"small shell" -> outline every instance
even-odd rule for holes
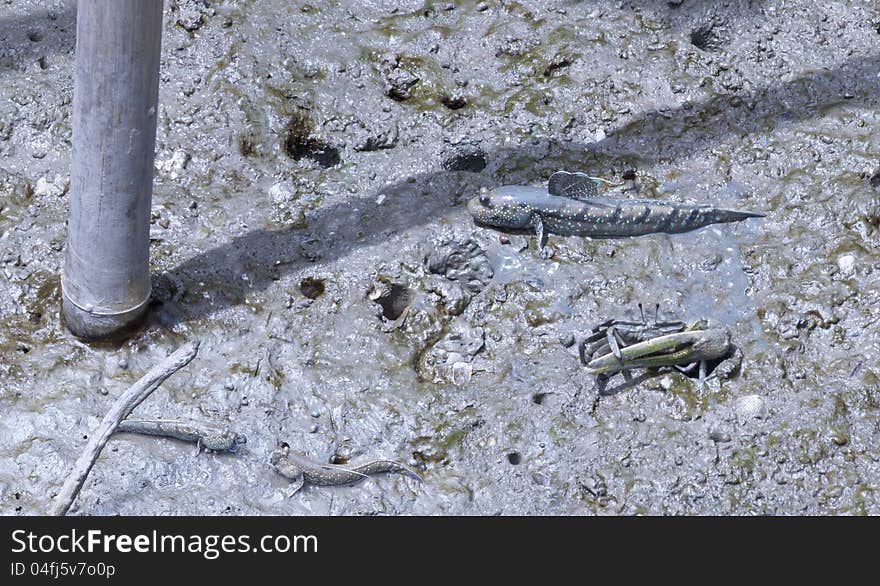
[[[763,398],[756,394],[752,394],[741,397],[734,404],[734,409],[738,419],[745,421],[754,418],[762,418],[765,414],[765,402]]]
[[[375,283],[370,288],[367,293],[367,297],[372,301],[377,301],[382,298],[387,296],[390,294],[391,290],[389,286],[383,283]]]

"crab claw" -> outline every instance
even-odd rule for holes
[[[626,369],[681,365],[722,358],[731,350],[730,332],[722,327],[704,330],[692,330],[660,336],[647,341],[620,348],[621,357],[616,357],[611,353],[605,354],[587,363],[587,374],[611,374]]]

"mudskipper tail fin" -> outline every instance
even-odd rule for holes
[[[750,218],[761,218],[766,217],[766,214],[757,212],[733,210],[727,209],[716,209],[713,213],[713,223],[725,223],[741,221]]]

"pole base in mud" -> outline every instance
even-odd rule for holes
[[[75,336],[85,341],[92,341],[111,340],[123,337],[138,327],[143,321],[146,315],[148,305],[144,304],[124,313],[108,315],[98,315],[87,311],[79,307],[64,297],[62,303],[62,318],[64,326]]]
[[[144,316],[150,292],[149,240],[162,30],[163,0],[78,0],[77,19],[67,244],[62,275],[62,313],[65,325],[74,335],[86,341],[120,337],[134,328]]]

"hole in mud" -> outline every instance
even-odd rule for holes
[[[400,87],[392,85],[389,88],[386,93],[387,96],[393,100],[399,102],[403,102],[410,98],[411,96],[408,90],[401,89]]]
[[[176,283],[168,275],[164,275],[153,276],[151,280],[151,294],[150,305],[154,308],[160,306],[173,300],[183,293]]]
[[[516,452],[512,452],[507,455],[508,461],[513,465],[517,465],[521,463],[522,458],[520,453]]]
[[[717,32],[715,24],[705,24],[692,30],[690,37],[691,44],[700,49],[706,51],[716,51],[720,49],[721,45],[721,40]]]
[[[480,148],[474,148],[457,152],[445,159],[442,166],[449,171],[457,171],[480,172],[487,166],[487,161],[485,153]]]
[[[635,180],[636,178],[636,171],[631,169],[626,171],[622,174],[622,179],[627,180]]]
[[[539,392],[534,394],[533,393],[532,399],[533,403],[539,405],[543,405],[544,402],[547,396],[547,393]]]
[[[412,293],[408,288],[393,283],[386,294],[378,298],[376,301],[382,308],[382,314],[384,318],[392,321],[398,319],[412,302]]]
[[[876,229],[880,229],[880,202],[877,202],[873,207],[865,212],[862,217],[872,228]]]
[[[251,136],[244,135],[237,138],[239,153],[244,157],[248,158],[257,154],[257,147],[255,142]]]
[[[869,180],[869,182],[872,187],[876,189],[880,189],[880,171],[877,171]]]
[[[28,32],[27,37],[31,42],[39,42],[43,40],[44,36],[43,32],[36,30]]]
[[[551,61],[545,68],[543,71],[543,77],[551,77],[555,72],[568,67],[573,64],[574,60],[570,57],[558,56]]]
[[[324,168],[332,167],[338,165],[341,161],[339,150],[335,147],[319,139],[314,136],[311,122],[304,114],[298,113],[291,118],[285,129],[284,151],[291,159],[298,160],[306,158],[314,161]]]
[[[300,291],[306,298],[314,300],[323,295],[325,288],[324,282],[322,279],[314,278],[306,278],[301,281],[299,287]]]
[[[467,100],[464,96],[456,94],[446,94],[441,97],[441,101],[445,107],[451,110],[455,110],[463,108],[467,105]]]

